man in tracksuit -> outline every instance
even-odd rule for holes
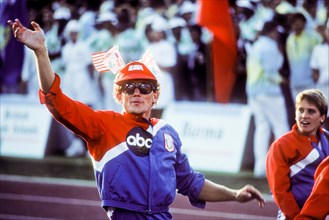
[[[93,162],[96,180],[103,207],[111,219],[172,219],[168,206],[174,201],[177,189],[179,193],[188,196],[190,203],[194,206],[204,209],[206,201],[234,201],[244,202],[256,199],[262,208],[265,202],[260,192],[252,186],[248,185],[238,190],[233,189],[208,181],[202,174],[195,171],[190,167],[187,157],[181,150],[181,142],[176,131],[163,120],[151,118],[151,110],[159,97],[159,85],[156,77],[143,62],[132,62],[123,67],[116,75],[114,89],[115,99],[123,105],[123,114],[112,111],[96,111],[84,104],[71,99],[61,92],[60,85],[60,77],[53,71],[49,60],[43,31],[37,23],[31,22],[34,31],[24,28],[17,19],[13,21],[8,21],[16,38],[34,51],[37,65],[40,84],[40,97],[41,103],[45,104],[54,118],[76,134],[80,136],[85,140]]]

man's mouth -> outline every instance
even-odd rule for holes
[[[143,102],[137,101],[131,101],[132,104],[141,104]]]

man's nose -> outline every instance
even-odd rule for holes
[[[140,94],[140,92],[139,88],[136,87],[134,91],[134,95],[135,93]]]

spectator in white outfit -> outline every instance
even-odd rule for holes
[[[312,52],[311,58],[310,61],[310,65],[312,69],[312,73],[313,79],[315,83],[315,87],[323,92],[327,99],[329,98],[329,20],[327,26],[323,25],[319,27],[320,32],[324,39],[322,43],[315,46]],[[325,128],[329,129],[329,122],[328,117],[324,125]],[[327,115],[329,118],[329,109]]]
[[[289,130],[288,120],[284,97],[281,90],[280,83],[285,82],[279,71],[283,64],[283,56],[278,46],[278,35],[276,22],[266,22],[258,38],[249,51],[247,59],[247,78],[246,91],[249,105],[253,114],[255,123],[254,144],[254,155],[255,159],[254,172],[255,177],[266,177],[265,162],[266,155],[271,142],[271,135],[273,130],[275,140],[276,139]]]
[[[53,20],[47,22],[53,23],[48,26],[52,27],[48,30],[45,30],[47,48],[49,53],[50,59],[55,72],[62,73],[63,73],[63,65],[61,55],[61,50],[63,46],[66,42],[66,40],[64,37],[64,30],[68,22],[71,17],[71,12],[69,8],[65,7],[58,7],[60,8],[56,9],[53,15]]]
[[[65,32],[69,40],[64,46],[62,50],[62,59],[64,66],[65,70],[64,74],[62,78],[62,88],[64,92],[78,101],[83,102],[89,105],[89,106],[97,108],[97,104],[100,103],[100,97],[97,91],[96,83],[93,78],[93,68],[91,65],[91,52],[89,49],[88,44],[84,41],[79,41],[79,34],[80,28],[78,20],[70,20],[65,28]],[[73,139],[71,144],[66,151],[66,156],[80,156],[85,154],[86,150],[84,144],[81,139],[76,136]]]
[[[153,113],[158,114],[155,116],[161,117],[163,111],[166,106],[175,100],[175,94],[173,78],[173,68],[176,64],[177,60],[177,56],[174,44],[167,37],[167,32],[169,27],[166,19],[159,16],[153,16],[152,23],[146,26],[146,35],[149,43],[146,48],[153,54],[155,61],[158,65],[162,73],[159,79],[163,91],[166,91],[166,96],[161,96],[158,101],[154,108]]]
[[[115,13],[110,11],[106,11],[99,14],[96,20],[95,27],[96,31],[88,38],[88,42],[89,46],[93,53],[98,52],[104,52],[109,50],[115,44],[114,37],[117,31],[115,25],[118,23],[117,18]],[[98,78],[98,81],[102,96],[102,102],[101,109],[111,109],[116,111],[121,112],[122,108],[113,98],[113,85],[114,75],[110,72],[105,72],[99,73],[95,70],[94,73]]]
[[[79,24],[77,20],[71,20],[67,25],[65,31],[69,37],[69,41],[65,44],[62,50],[62,58],[65,70],[63,78],[63,89],[71,98],[72,96],[79,101],[86,103],[91,106],[97,105],[95,86],[93,79],[92,71],[91,58],[91,52],[89,48],[87,43],[79,40],[79,34],[80,28]]]

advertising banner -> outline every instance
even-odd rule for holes
[[[26,97],[18,95],[19,96],[1,96],[1,122],[0,145],[0,156],[20,157],[29,158],[44,158],[48,137],[51,121],[51,116],[45,106],[39,103],[26,100]]]
[[[246,105],[234,104],[225,104],[198,102],[175,102],[167,107],[163,114],[163,119],[177,130],[183,143],[182,148],[183,152],[188,155],[190,163],[195,169],[209,171],[215,171],[232,173],[236,173],[240,171],[251,119],[251,111]]]

